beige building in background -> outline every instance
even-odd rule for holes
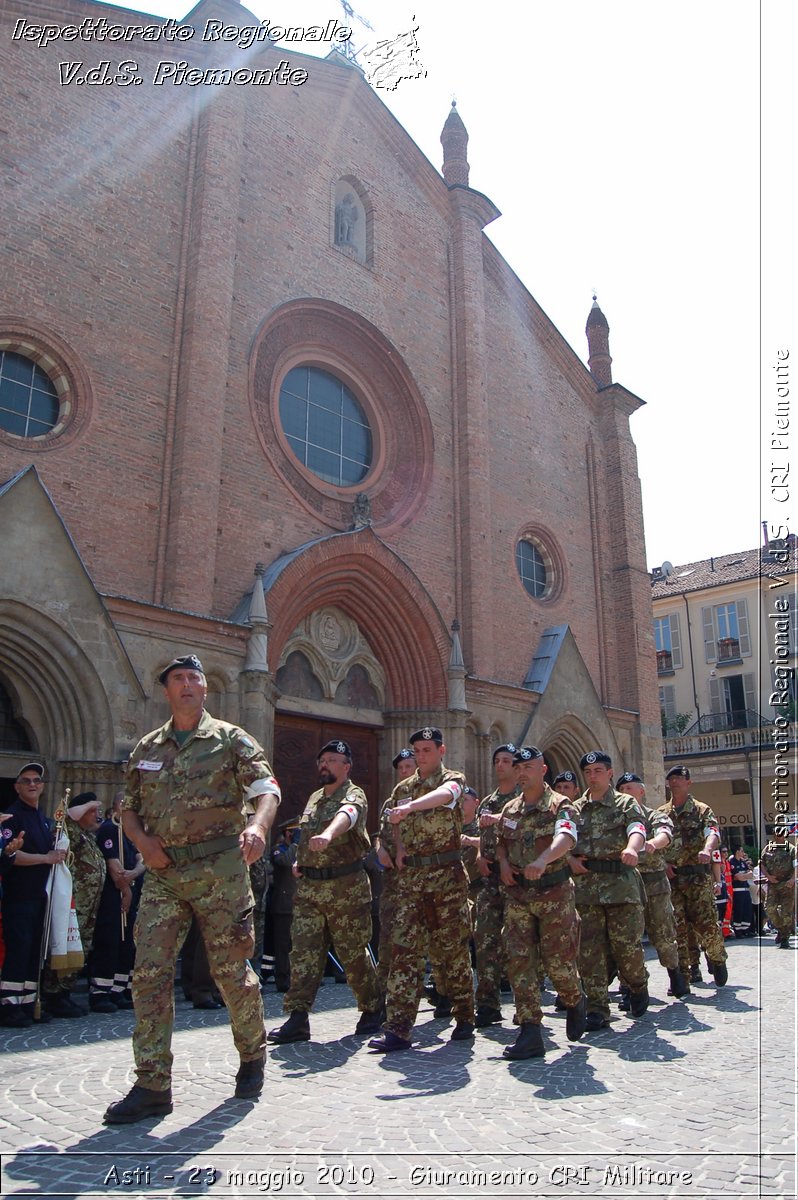
[[[682,762],[691,769],[696,797],[710,805],[718,817],[725,843],[730,846],[762,844],[773,831],[779,812],[795,812],[796,620],[796,557],[794,537],[755,549],[674,567],[669,562],[654,571],[652,594],[665,769]],[[789,808],[775,808],[778,799]]]

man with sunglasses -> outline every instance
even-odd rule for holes
[[[65,861],[66,851],[53,849],[53,826],[39,808],[44,786],[44,767],[41,763],[31,762],[22,767],[14,784],[16,798],[10,806],[10,817],[2,826],[2,838],[6,844],[22,836],[22,844],[13,856],[13,865],[3,871],[2,916],[6,950],[0,981],[0,1025],[10,1028],[23,1028],[33,1024],[40,970],[42,942],[46,908],[46,887],[52,865]],[[47,1021],[50,1017],[43,1012],[38,1020]]]

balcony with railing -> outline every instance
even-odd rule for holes
[[[720,638],[717,643],[717,663],[720,665],[741,662],[740,643],[738,638],[730,637]]]
[[[704,715],[681,734],[673,734],[663,738],[663,750],[665,758],[684,758],[697,755],[772,749],[775,741],[793,746],[796,740],[796,725],[793,717],[788,725],[776,727],[774,723],[751,710],[734,710]]]
[[[667,650],[656,651],[657,671],[658,676],[668,676],[674,674],[673,658],[671,651]]]

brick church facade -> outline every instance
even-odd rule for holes
[[[192,38],[178,45],[11,40],[18,21],[64,27],[104,16],[109,24],[164,26],[159,19],[82,0],[9,0],[2,14],[7,152],[1,164],[10,222],[3,235],[0,316],[0,533],[5,549],[0,601],[0,774],[7,782],[31,753],[45,761],[55,786],[94,787],[106,800],[136,737],[165,717],[157,670],[177,653],[197,652],[208,672],[211,712],[248,727],[272,753],[292,812],[305,798],[317,745],[337,732],[351,741],[373,805],[390,788],[390,758],[420,723],[443,727],[451,765],[462,765],[481,794],[489,789],[492,746],[511,739],[539,744],[558,771],[596,744],[609,748],[620,769],[635,767],[653,784],[662,781],[660,721],[639,482],[628,418],[643,402],[612,380],[607,321],[595,303],[588,319],[588,369],[564,340],[483,232],[500,214],[488,196],[470,186],[466,129],[454,107],[443,125],[443,174],[430,164],[352,63],[334,49],[323,59],[261,43],[248,50]],[[308,76],[303,84],[153,84],[159,62],[180,58],[192,68],[276,69],[282,61]],[[91,69],[106,60],[135,60],[142,84],[61,85],[58,64],[68,57]],[[202,0],[180,24],[201,30],[209,19],[250,27],[258,20],[234,0]]]

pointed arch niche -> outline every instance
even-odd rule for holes
[[[283,701],[296,702],[303,708],[302,701],[320,702],[346,709],[350,717],[380,724],[385,701],[385,673],[372,649],[354,619],[335,606],[326,606],[311,613],[298,624],[288,638],[282,650],[276,680]]]
[[[373,264],[373,209],[366,189],[360,181],[350,174],[339,178],[332,186],[331,223],[331,243],[335,250],[370,268]]]

